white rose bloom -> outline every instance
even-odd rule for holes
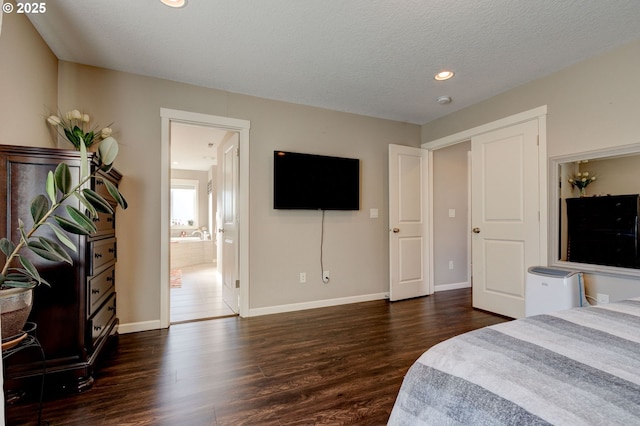
[[[110,127],[106,127],[101,130],[101,138],[105,139],[111,136],[112,134],[112,130]]]
[[[88,123],[90,120],[90,116],[87,114],[83,114],[82,119],[83,122]]]
[[[594,177],[591,178],[591,181],[595,181],[596,179],[595,175]]]
[[[585,172],[584,171],[583,176],[587,176],[588,177],[589,176],[589,172]]]
[[[82,120],[83,117],[81,112],[78,110],[74,110],[72,111],[71,112],[71,118],[74,119],[78,120]]]
[[[579,177],[583,176],[582,175],[582,173],[578,172],[577,175]]]
[[[588,180],[586,178],[582,178],[582,182],[586,182]]]
[[[51,115],[51,116],[47,118],[48,123],[53,126],[56,126],[61,125],[61,120],[58,116],[54,115]]]

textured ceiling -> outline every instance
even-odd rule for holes
[[[190,0],[184,9],[172,9],[155,0],[55,0],[47,2],[47,13],[29,16],[36,28],[58,57],[63,60],[172,80],[244,94],[419,124],[425,123],[614,47],[640,38],[640,0],[406,0],[402,1],[350,0]],[[456,76],[448,82],[434,82],[433,75],[444,67],[456,71]],[[442,95],[450,95],[454,102],[440,106],[435,100]]]

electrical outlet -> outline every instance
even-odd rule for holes
[[[597,293],[597,303],[600,304],[608,304],[609,302],[609,295],[605,294]]]
[[[301,272],[299,278],[300,283],[306,283],[306,274],[305,272]]]
[[[454,265],[453,260],[450,260],[449,263],[449,269],[452,270],[454,269]]]
[[[328,283],[330,279],[330,275],[328,269],[327,271],[323,271],[323,276],[322,278],[324,283]]]

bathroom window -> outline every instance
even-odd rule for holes
[[[186,179],[171,179],[171,226],[176,227],[198,227],[198,181]]]

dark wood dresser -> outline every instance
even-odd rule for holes
[[[568,246],[567,261],[633,268],[640,268],[639,249],[640,237],[638,226],[638,216],[640,211],[639,194],[596,197],[570,198],[566,200],[568,224]]]
[[[37,336],[43,348],[46,359],[45,389],[48,394],[84,391],[92,386],[95,366],[117,333],[118,319],[116,313],[115,268],[117,249],[115,234],[115,215],[101,214],[94,220],[97,231],[89,236],[69,235],[78,249],[77,253],[67,250],[73,260],[73,265],[48,261],[29,253],[29,258],[38,268],[41,274],[52,286],[38,286],[34,293],[34,304],[29,320],[37,324]],[[0,145],[0,235],[10,234],[12,242],[18,239],[18,217],[29,227],[33,224],[29,211],[31,200],[38,194],[44,194],[47,173],[61,162],[67,162],[75,184],[80,180],[80,156],[78,152],[70,150],[6,146]],[[39,386],[42,369],[42,358],[26,353],[8,359],[5,368],[5,395],[19,394]],[[98,180],[91,183],[91,187],[112,204],[115,210],[116,203],[107,192],[105,185]],[[102,176],[117,185],[122,177],[117,171],[113,170]],[[49,227],[41,227],[37,234],[55,238]],[[66,201],[81,209],[79,201],[73,197]],[[64,208],[57,212],[64,216]]]

